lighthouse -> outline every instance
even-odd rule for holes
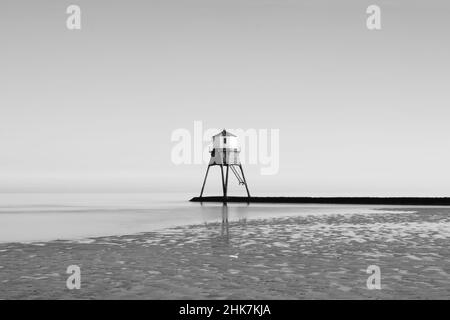
[[[210,151],[211,155],[210,161],[206,172],[200,195],[201,198],[203,195],[204,189],[210,168],[214,166],[219,166],[221,171],[221,178],[224,198],[227,198],[227,192],[229,173],[229,169],[234,174],[239,184],[245,186],[248,197],[250,198],[250,194],[242,166],[239,156],[240,150],[237,137],[224,129],[220,132],[212,137],[212,147]],[[225,167],[226,171],[224,174],[224,168]]]

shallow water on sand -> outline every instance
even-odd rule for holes
[[[0,243],[13,242],[24,242],[81,239],[91,237],[133,234],[178,226],[200,224],[221,221],[222,213],[222,204],[202,204],[189,202],[190,196],[185,194],[101,194],[97,193],[85,194],[42,194],[0,194]],[[384,208],[380,206],[316,205],[229,204],[228,209],[228,221],[296,216],[339,214],[379,214],[383,212],[389,213],[392,206]],[[410,208],[403,208],[404,212],[408,212]],[[403,211],[395,211],[399,214]]]
[[[327,210],[315,208],[296,208],[291,216],[244,219],[227,222],[227,217],[236,208],[225,206],[208,208],[208,213],[215,212],[219,221],[130,235],[101,237],[78,240],[39,242],[30,244],[12,243],[0,244],[0,299],[179,299],[341,299],[345,298],[364,299],[450,299],[450,221],[449,208],[369,209],[351,207]],[[66,267],[74,264],[82,268],[81,290],[66,290]],[[368,275],[367,270],[372,264],[380,268],[381,290],[369,290],[367,286]],[[257,207],[256,212],[273,209]]]

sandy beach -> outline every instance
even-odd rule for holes
[[[409,214],[396,209],[378,214],[360,214],[312,215],[250,220],[243,219],[226,223],[205,223],[125,236],[98,237],[75,241],[57,241],[29,243],[0,243],[0,299],[322,299],[450,299],[450,210],[443,208],[410,208]],[[66,286],[66,270],[69,265],[78,265],[81,269],[81,290],[69,290]],[[381,271],[381,290],[369,290],[366,285],[368,275],[365,271],[369,265],[378,265]]]

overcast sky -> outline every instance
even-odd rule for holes
[[[0,191],[184,191],[199,193],[206,165],[176,165],[171,162],[172,132],[178,128],[193,130],[193,121],[203,121],[204,128],[280,129],[280,167],[278,175],[260,175],[260,165],[248,165],[244,167],[252,194],[343,195],[409,195],[448,196],[450,192],[450,78],[450,3],[444,0],[340,1],[263,0],[59,1],[41,1],[1,0],[0,10]],[[382,31],[369,31],[366,27],[366,7],[376,3],[382,8]],[[66,27],[66,7],[71,4],[80,5],[82,12],[82,30],[69,32]],[[211,183],[207,192],[217,192],[218,184]],[[211,172],[211,179],[219,180],[218,172]],[[232,192],[243,192],[233,185]]]

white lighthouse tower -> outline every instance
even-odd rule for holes
[[[220,166],[221,172],[221,177],[223,189],[223,195],[225,199],[227,197],[227,193],[229,170],[231,169],[240,184],[245,186],[248,197],[251,198],[239,156],[240,150],[237,137],[224,129],[220,132],[212,137],[212,143],[211,158],[206,173],[200,195],[202,197],[209,170],[211,166]],[[226,173],[224,178],[224,167],[226,167]]]

